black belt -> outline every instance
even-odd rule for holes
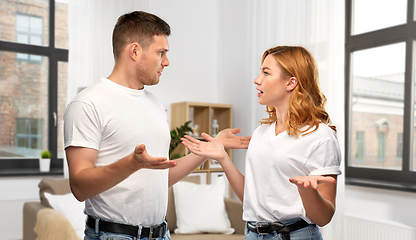
[[[247,229],[250,231],[260,234],[270,234],[275,232],[280,233],[282,233],[283,239],[284,240],[289,240],[290,238],[290,232],[295,231],[301,229],[310,225],[310,224],[303,220],[303,219],[296,222],[287,225],[280,222],[263,222],[253,223],[247,222]]]
[[[130,225],[99,220],[98,227],[100,232],[101,231],[128,235],[132,236],[137,237],[139,229],[139,227],[137,226]],[[165,222],[159,225],[150,227],[142,227],[140,237],[145,238],[154,239],[165,236],[167,225]],[[88,216],[86,223],[87,226],[92,229],[95,229],[95,225],[96,219],[90,216]]]

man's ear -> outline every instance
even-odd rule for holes
[[[287,85],[286,89],[287,91],[291,91],[296,88],[296,87],[298,83],[298,81],[296,77],[291,77],[288,82]]]
[[[139,43],[133,43],[129,45],[128,49],[129,55],[132,59],[132,60],[136,60],[140,57],[142,50],[141,45],[140,47]]]

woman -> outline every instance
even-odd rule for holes
[[[335,126],[330,125],[330,119],[324,108],[326,101],[325,97],[321,92],[319,85],[317,65],[312,55],[302,47],[279,46],[266,51],[262,58],[261,72],[254,82],[257,86],[259,103],[265,106],[270,118],[262,120],[260,125],[254,132],[246,156],[245,177],[240,173],[229,158],[220,142],[203,133],[203,136],[209,142],[202,142],[187,136],[182,143],[193,153],[218,160],[222,166],[235,193],[243,202],[244,207],[243,220],[247,221],[245,239],[257,239],[261,235],[265,239],[297,239],[322,239],[318,226],[324,226],[330,222],[335,212],[336,185],[337,175],[341,174],[340,167],[341,156]]]

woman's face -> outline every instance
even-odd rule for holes
[[[253,81],[257,85],[259,104],[264,105],[272,106],[278,108],[283,104],[288,104],[290,93],[287,89],[289,83],[290,77],[284,77],[284,71],[272,55],[268,55],[265,59],[261,67],[261,74]]]

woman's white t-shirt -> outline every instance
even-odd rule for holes
[[[275,131],[275,123],[261,125],[255,130],[252,136],[246,155],[244,198],[244,205],[243,219],[246,221],[263,221],[268,222],[291,219],[300,217],[311,224],[311,222],[306,213],[296,185],[289,182],[289,178],[300,176],[317,175],[337,175],[341,174],[340,168],[341,158],[340,148],[338,142],[335,132],[325,124],[320,124],[317,130],[307,135],[298,137],[290,136],[285,131],[276,136]]]

